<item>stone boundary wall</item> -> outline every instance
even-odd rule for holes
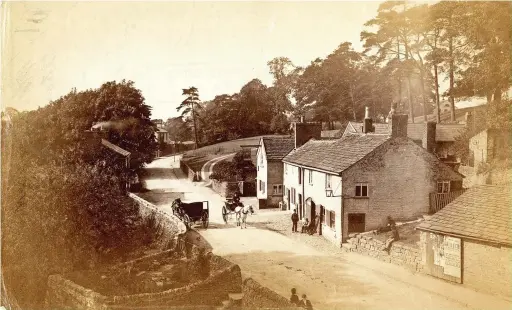
[[[288,299],[265,287],[260,284],[251,278],[248,278],[243,281],[242,288],[243,297],[242,298],[242,307],[249,309],[298,309],[302,309],[291,304]]]
[[[195,171],[187,165],[185,161],[181,160],[180,161],[180,167],[181,171],[185,174],[190,181],[200,181],[201,175],[200,171]],[[198,179],[197,180],[197,175],[200,178]]]
[[[166,236],[162,239],[169,241],[173,239],[175,243],[177,237],[184,234],[187,230],[185,224],[177,217],[171,213],[165,212],[157,207],[157,206],[134,194],[129,192],[129,196],[133,199],[138,203],[140,207],[139,211],[142,217],[146,218],[153,215],[156,221],[160,228],[161,235]]]
[[[415,247],[410,245],[407,245],[399,241],[392,243],[389,253],[381,249],[385,246],[385,242],[373,238],[374,232],[365,232],[367,233],[351,234],[352,237],[348,239],[346,245],[345,242],[341,248],[345,251],[350,251],[373,257],[386,262],[406,267],[411,270],[417,272],[423,272],[423,266],[421,262],[421,255],[419,247]]]
[[[210,267],[212,271],[207,279],[190,284],[186,286],[156,293],[149,293],[120,296],[106,296],[83,287],[59,275],[51,275],[48,280],[48,289],[46,299],[46,307],[52,309],[60,308],[113,310],[144,309],[156,310],[161,309],[210,309],[226,300],[229,293],[239,293],[243,290],[241,286],[242,280],[240,267],[218,256],[210,255]],[[168,255],[168,251],[150,255],[135,261],[154,260],[157,256]],[[114,268],[129,264],[133,264],[135,260],[112,267]]]

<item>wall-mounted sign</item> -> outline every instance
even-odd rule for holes
[[[461,278],[461,239],[452,237],[445,237],[444,240],[444,273],[457,278]]]

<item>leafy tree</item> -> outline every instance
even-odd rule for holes
[[[178,111],[182,110],[182,116],[190,115],[192,119],[194,131],[194,136],[196,147],[196,149],[198,145],[197,126],[196,122],[197,116],[197,110],[202,108],[199,100],[198,89],[195,87],[190,87],[187,89],[183,89],[183,94],[186,98],[177,108]]]

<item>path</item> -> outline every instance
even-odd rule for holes
[[[185,200],[194,200],[201,199],[210,201],[210,226],[207,230],[197,229],[208,244],[213,247],[213,252],[223,256],[241,266],[244,276],[251,276],[257,281],[284,296],[288,296],[290,288],[295,286],[300,294],[306,293],[316,309],[510,309],[510,304],[476,292],[423,275],[414,274],[399,267],[353,253],[334,254],[305,244],[295,237],[291,238],[279,233],[263,228],[265,223],[275,220],[275,217],[283,216],[283,212],[272,212],[258,211],[247,220],[254,225],[244,230],[231,225],[226,226],[222,222],[220,209],[224,200],[210,189],[189,181],[179,172],[179,162],[173,162],[171,157],[157,160],[148,166],[149,178],[146,182],[149,189],[165,188],[184,192]],[[168,204],[162,203],[162,208],[167,208]]]

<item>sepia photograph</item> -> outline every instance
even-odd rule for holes
[[[0,111],[1,115],[0,310],[255,310],[259,309],[356,310],[512,310],[512,169],[511,156],[512,82],[511,69],[512,1],[152,1],[5,1],[0,1],[1,49]]]

